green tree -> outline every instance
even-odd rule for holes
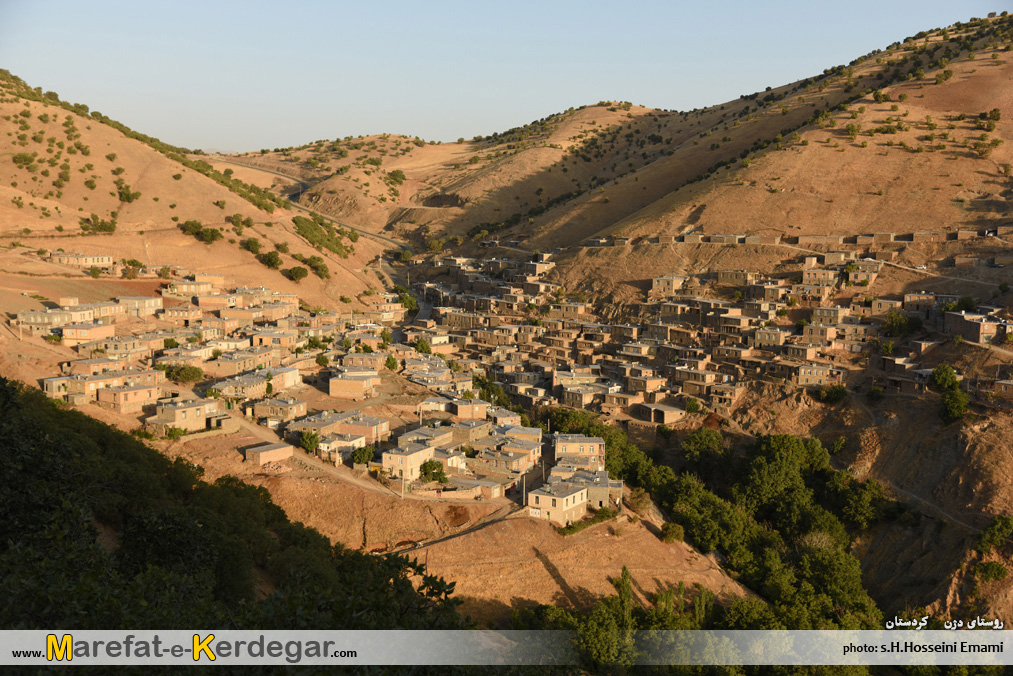
[[[96,266],[92,266],[88,271],[90,276],[95,279],[98,279],[102,273],[102,270]]]
[[[942,396],[942,409],[941,414],[942,418],[945,423],[950,423],[959,419],[966,413],[969,403],[969,396],[961,390],[956,388],[952,388],[945,391]]]
[[[417,311],[419,307],[415,298],[406,293],[401,293],[399,298],[400,304],[410,312]]]
[[[835,385],[824,385],[819,391],[819,398],[821,402],[833,404],[842,401],[846,397],[847,393],[846,387],[842,384],[837,384]]]
[[[396,371],[399,367],[399,363],[397,359],[392,355],[388,355],[385,361],[385,366],[388,370],[392,371]]]
[[[694,414],[700,412],[700,405],[697,399],[692,397],[688,397],[685,402],[685,410],[690,414]]]
[[[706,457],[720,456],[723,452],[723,440],[720,432],[704,428],[700,428],[689,433],[680,444],[680,449],[686,459],[696,463]]]
[[[206,244],[211,244],[224,238],[224,236],[221,231],[216,228],[209,228],[211,227],[202,229],[200,236],[201,240]]]
[[[307,268],[298,266],[292,268],[288,270],[288,275],[293,281],[298,282],[308,276],[309,272]]]
[[[428,341],[424,338],[420,338],[415,341],[414,347],[416,351],[422,354],[432,354],[432,350],[430,345]]]
[[[329,359],[326,355],[322,354],[317,356],[316,361],[315,359],[317,365],[323,367],[327,367],[330,363]]]
[[[179,365],[169,368],[166,374],[169,379],[179,383],[193,383],[198,382],[204,379],[204,373],[201,368],[194,366]]]
[[[277,251],[270,251],[270,252],[257,255],[257,260],[266,266],[272,269],[279,269],[283,261]]]
[[[940,364],[932,371],[932,382],[939,390],[950,390],[955,389],[959,386],[959,381],[956,373],[952,367],[946,364]]]
[[[299,440],[300,447],[304,449],[308,453],[313,454],[316,452],[320,439],[319,433],[313,431],[305,430],[301,432],[300,431]]]
[[[989,526],[981,532],[976,547],[977,551],[984,555],[990,554],[995,547],[1000,547],[1006,545],[1013,536],[1013,517],[1005,515],[999,515],[994,517]]]
[[[177,340],[173,338],[165,338],[163,341],[163,347],[166,349],[171,349],[178,348],[179,344]]]
[[[420,467],[420,475],[423,481],[436,481],[440,483],[448,483],[448,479],[445,474],[443,466],[438,460],[430,459],[423,463]]]
[[[353,463],[361,465],[368,464],[373,458],[375,454],[375,449],[371,446],[364,446],[353,451],[352,458]]]
[[[663,524],[661,531],[661,540],[667,543],[680,542],[684,540],[684,530],[682,526],[675,523],[667,522]]]

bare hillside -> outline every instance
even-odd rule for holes
[[[231,173],[217,174],[199,158],[186,158],[169,150],[164,152],[89,114],[86,107],[66,107],[54,98],[26,98],[21,81],[0,79],[0,126],[9,132],[6,149],[0,144],[0,242],[20,244],[31,249],[79,251],[111,254],[116,259],[135,259],[147,265],[180,265],[195,270],[224,273],[235,285],[268,285],[280,291],[297,292],[311,304],[337,305],[341,296],[354,296],[385,285],[386,276],[369,263],[383,251],[383,244],[364,239],[348,246],[355,252],[345,259],[325,249],[318,250],[296,232],[291,218],[299,213],[284,207],[284,199],[270,200],[263,192],[232,180]],[[313,275],[296,285],[282,271],[299,264],[294,255],[325,257],[330,275],[325,280]],[[282,264],[276,272],[259,264],[253,254],[240,246],[251,237],[259,239],[263,252],[282,246]],[[210,244],[183,233],[180,226],[188,221],[219,231],[222,238]],[[32,262],[19,257],[8,260],[7,273],[31,273]],[[54,269],[49,274],[67,274],[71,271]],[[206,166],[204,173],[193,166]]]

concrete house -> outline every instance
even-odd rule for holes
[[[114,326],[110,324],[88,323],[71,324],[60,327],[59,331],[62,337],[62,343],[68,347],[74,347],[78,345],[100,339],[113,337],[115,334],[115,330]]]
[[[117,302],[123,305],[125,314],[137,317],[146,317],[153,316],[163,308],[163,302],[160,296],[153,297],[141,296],[135,297],[130,296],[126,297],[117,297]]]
[[[103,254],[87,254],[72,252],[51,252],[49,255],[49,260],[54,263],[74,267],[89,268],[93,267],[106,268],[112,266],[113,262],[112,256]]]
[[[274,419],[280,422],[287,422],[305,416],[307,408],[306,402],[293,398],[278,397],[261,401],[254,404],[253,409],[254,417],[258,419]]]
[[[141,384],[124,386],[103,388],[97,391],[96,398],[96,404],[101,407],[110,409],[122,414],[137,413],[147,407],[155,405],[159,396],[159,386],[150,384]]]
[[[365,437],[361,435],[343,434],[331,434],[320,438],[317,448],[317,454],[320,459],[336,465],[346,463],[356,449],[366,447]]]
[[[414,481],[420,479],[420,468],[425,462],[434,458],[435,450],[432,446],[427,446],[422,444],[410,443],[404,446],[382,453],[382,468],[388,475],[408,481]]]
[[[605,443],[601,437],[590,437],[580,434],[557,434],[553,436],[552,441],[555,460],[558,463],[569,456],[580,456],[593,458],[598,469],[604,469]]]
[[[155,415],[145,420],[145,426],[157,434],[164,434],[168,428],[177,428],[192,432],[202,431],[210,427],[210,421],[218,417],[218,401],[214,399],[202,399],[180,400],[173,399],[157,401]]]
[[[376,371],[363,371],[351,369],[347,370],[342,369],[336,372],[328,381],[328,393],[331,397],[356,401],[361,401],[374,397],[381,382],[381,376]]]
[[[575,485],[561,484],[557,486],[549,484],[528,492],[528,499],[529,515],[533,518],[546,520],[560,527],[565,527],[583,518],[587,513],[588,505],[587,488]]]
[[[247,449],[245,452],[245,460],[256,465],[262,465],[268,462],[276,462],[293,457],[295,448],[289,444],[283,443],[263,443]]]
[[[621,506],[622,502],[623,482],[618,480],[611,480],[608,472],[603,470],[594,472],[578,469],[566,465],[553,468],[547,481],[551,485],[565,485],[586,487],[588,492],[588,505],[591,509],[614,508]]]

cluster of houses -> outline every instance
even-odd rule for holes
[[[553,266],[552,254],[537,254],[528,262],[494,259],[443,258],[434,271],[444,278],[415,285],[433,309],[432,318],[405,328],[406,337],[425,339],[435,352],[458,355],[469,370],[483,369],[514,401],[525,407],[552,405],[592,410],[634,424],[672,424],[687,416],[687,408],[701,403],[722,414],[732,411],[750,379],[766,379],[806,388],[839,385],[867,375],[868,367],[895,375],[883,383],[897,390],[910,389],[903,376],[925,381],[922,374],[898,375],[897,367],[865,355],[885,341],[884,322],[894,315],[919,319],[924,326],[974,342],[985,342],[1013,334],[1013,325],[998,316],[999,308],[979,307],[974,311],[955,311],[958,295],[910,292],[896,298],[875,298],[858,292],[845,306],[830,302],[848,289],[859,292],[875,282],[884,262],[849,251],[805,254],[790,277],[769,278],[750,270],[720,270],[709,274],[709,293],[687,276],[668,275],[652,279],[646,301],[639,306],[638,323],[601,323],[586,302],[564,302],[557,294],[558,286],[544,279]],[[914,344],[916,352],[928,350],[933,342]],[[914,355],[906,356],[899,362],[917,366]],[[445,379],[447,391],[458,391]]]
[[[226,289],[223,275],[197,274],[169,280],[159,296],[119,297],[95,303],[81,303],[76,297],[62,297],[45,309],[20,311],[10,325],[22,336],[40,336],[73,349],[80,357],[61,364],[61,373],[42,380],[42,388],[48,395],[77,405],[91,403],[125,414],[153,413],[145,422],[153,431],[162,433],[173,428],[188,432],[221,428],[225,410],[263,399],[272,403],[251,408],[251,414],[273,421],[292,418],[292,410],[305,414],[305,405],[286,411],[273,397],[302,384],[304,372],[330,381],[330,393],[337,398],[362,399],[373,394],[383,364],[361,365],[362,352],[385,342],[381,335],[403,315],[404,309],[398,301],[399,312],[390,307],[397,299],[396,294],[379,298],[386,324],[364,321],[364,314],[309,313],[300,309],[299,298],[263,287]],[[161,396],[167,373],[185,366],[200,369],[207,400],[182,401]],[[58,253],[50,258],[68,265],[100,265],[109,257]],[[321,355],[346,362],[328,371],[315,361]],[[338,343],[349,346],[345,352],[332,349]]]
[[[941,231],[925,231],[905,233],[883,232],[859,234],[850,236],[809,234],[804,235],[762,234],[749,235],[729,233],[719,233],[705,234],[698,232],[676,235],[661,235],[646,237],[610,236],[598,236],[587,239],[578,246],[582,248],[621,247],[642,244],[672,244],[676,243],[697,244],[703,243],[726,244],[762,244],[773,245],[782,244],[802,246],[832,246],[851,244],[861,247],[883,247],[893,243],[920,243],[969,240],[980,237],[1003,236],[1013,234],[1013,226],[1000,226],[991,228],[971,229],[961,229],[947,232]],[[892,258],[897,253],[884,249],[881,254],[885,260]],[[482,242],[486,246],[498,246],[500,241]],[[515,246],[519,243],[515,244],[506,243],[505,246]]]
[[[797,272],[774,278],[749,270],[717,270],[704,279],[672,274],[652,279],[647,297],[623,323],[601,321],[585,299],[566,300],[559,285],[549,280],[554,254],[534,254],[530,260],[445,258],[433,261],[434,280],[415,283],[423,309],[395,344],[389,331],[405,318],[399,295],[383,295],[372,314],[343,315],[302,311],[298,297],[262,287],[226,288],[222,275],[192,274],[168,280],[160,296],[120,297],[92,304],[64,297],[53,308],[21,311],[13,323],[21,333],[60,341],[81,355],[41,382],[46,394],[77,404],[93,403],[124,414],[146,414],[145,426],[155,434],[225,433],[237,429],[235,410],[278,432],[280,441],[247,449],[246,461],[261,464],[290,457],[309,435],[320,460],[347,465],[359,448],[378,450],[371,467],[413,490],[489,499],[520,490],[530,515],[562,526],[581,519],[588,511],[622,504],[622,486],[605,471],[603,440],[522,426],[520,414],[475,398],[473,390],[477,374],[521,407],[560,406],[591,410],[627,425],[653,426],[678,422],[702,405],[720,413],[731,413],[751,380],[764,379],[808,388],[844,384],[873,368],[875,382],[900,392],[922,392],[932,375],[917,359],[938,343],[915,340],[904,354],[872,349],[886,339],[897,318],[917,319],[926,327],[976,343],[1013,339],[1013,327],[994,306],[957,310],[958,296],[910,292],[896,298],[877,298],[858,293],[845,305],[829,302],[850,288],[857,292],[875,282],[883,264],[882,256],[859,257],[853,250],[803,255]],[[419,428],[399,431],[396,422],[357,411],[310,411],[295,389],[313,381],[332,399],[365,402],[376,396],[386,368],[434,393],[418,405]],[[186,367],[202,370],[201,398],[165,396],[167,374]],[[62,254],[54,261],[82,267],[104,263],[84,254]],[[449,481],[436,488],[424,480],[438,464]],[[542,480],[528,490],[527,475],[540,467]]]

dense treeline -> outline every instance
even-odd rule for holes
[[[337,228],[321,216],[311,212],[311,218],[299,215],[293,217],[292,221],[298,234],[305,238],[308,242],[319,250],[325,248],[345,259],[354,251],[354,246],[345,244],[343,240],[347,237],[353,244],[358,238],[358,233],[353,230],[347,231],[341,228]]]
[[[733,605],[724,624],[729,628],[866,629],[882,627],[882,614],[862,586],[859,561],[846,550],[854,534],[880,519],[885,504],[875,483],[861,483],[829,467],[829,453],[818,440],[781,435],[758,438],[741,456],[724,448],[718,432],[700,431],[684,440],[683,453],[690,473],[677,474],[671,467],[657,463],[617,428],[606,425],[589,413],[564,408],[539,412],[555,431],[599,436],[606,440],[606,468],[614,476],[646,490],[673,521],[683,526],[688,540],[702,550],[721,552],[737,578],[766,599],[767,605],[746,600]]]
[[[590,610],[572,611],[547,606],[512,612],[514,628],[574,629],[581,657],[593,670],[621,673],[638,658],[637,650],[652,650],[651,643],[634,645],[633,631],[672,629],[882,629],[882,614],[862,586],[858,561],[846,549],[853,536],[886,515],[907,518],[902,510],[882,498],[877,483],[859,481],[829,467],[829,453],[818,440],[785,435],[760,437],[741,454],[725,448],[719,432],[702,429],[692,432],[678,445],[686,473],[680,474],[652,459],[616,428],[604,424],[590,413],[566,409],[541,409],[532,413],[539,424],[555,431],[600,436],[606,441],[606,468],[614,475],[645,489],[673,520],[684,526],[688,541],[705,551],[715,550],[725,555],[730,574],[762,596],[737,600],[724,608],[715,604],[713,595],[705,589],[688,590],[681,585],[655,595],[645,607],[632,598],[630,573],[625,569],[613,582],[617,594],[596,602]],[[991,675],[1002,673],[1002,667],[833,667],[726,666],[722,667],[658,667],[659,673],[694,674],[908,674],[912,676]]]
[[[0,523],[0,626],[6,629],[53,628],[277,628],[300,629],[461,628],[467,625],[455,611],[458,602],[450,597],[454,585],[425,574],[424,568],[398,556],[374,557],[333,545],[318,532],[289,520],[264,488],[251,486],[227,475],[210,484],[202,480],[202,469],[180,459],[171,461],[134,438],[78,412],[62,409],[37,391],[0,379],[0,500],[5,517]]]

